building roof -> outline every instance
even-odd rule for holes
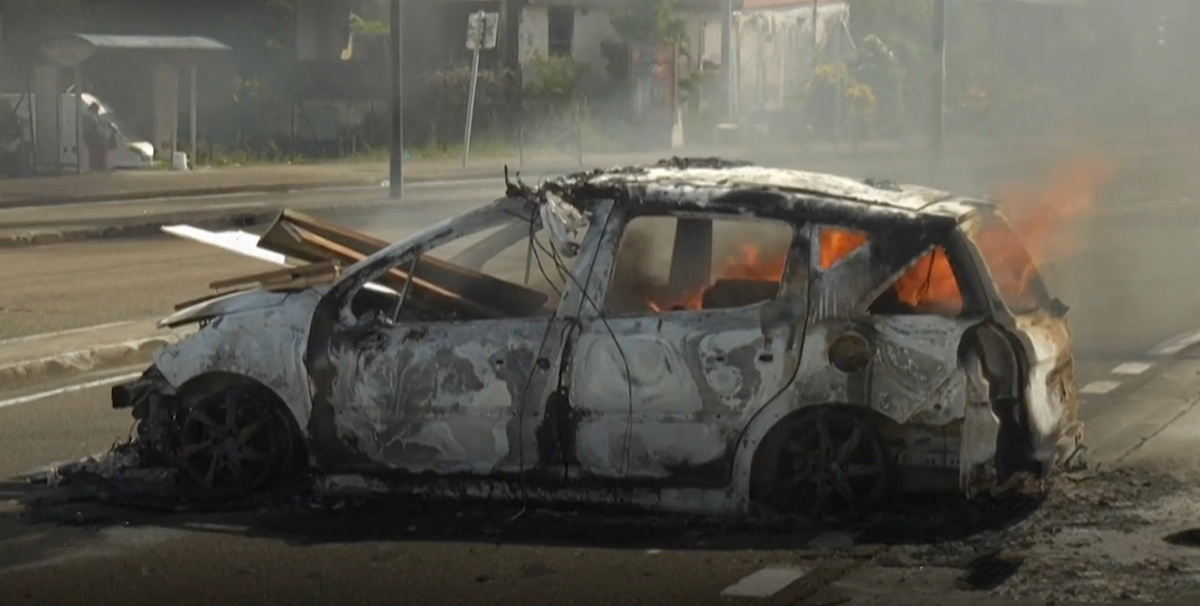
[[[228,46],[214,39],[198,36],[145,36],[123,35],[91,34],[81,33],[73,36],[98,49],[123,50],[160,50],[183,51],[227,51],[232,49]]]

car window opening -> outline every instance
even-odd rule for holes
[[[960,315],[963,309],[963,298],[946,250],[942,246],[937,246],[923,255],[874,301],[867,311],[876,315],[939,315],[953,317]],[[822,227],[820,231],[820,255],[819,262],[821,270],[829,270],[845,259],[868,242],[869,238],[864,232],[838,227]]]
[[[935,315],[953,317],[961,315],[964,306],[962,294],[947,253],[943,247],[937,246],[924,254],[872,303],[868,312],[877,315]]]
[[[1014,314],[1023,314],[1049,308],[1051,298],[1034,261],[1014,231],[1001,218],[991,218],[974,235],[974,241],[987,268],[993,279],[997,293]]]
[[[868,237],[864,232],[840,228],[822,227],[820,231],[820,268],[827,271],[867,243]]]
[[[603,306],[606,313],[616,315],[647,314],[740,308],[774,299],[779,293],[794,232],[788,224],[775,221],[654,216],[635,217],[625,229],[617,255],[616,267]]]

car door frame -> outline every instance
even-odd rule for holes
[[[896,356],[881,350],[880,343],[892,344],[906,330],[935,335],[936,339],[952,338],[957,349],[958,338],[982,319],[977,317],[875,316],[868,311],[875,300],[928,252],[938,245],[946,247],[964,299],[975,285],[969,280],[964,281],[963,261],[951,250],[953,225],[935,230],[919,223],[891,225],[885,230],[833,221],[814,221],[810,271],[814,272],[814,288],[806,355],[805,384],[801,386],[800,399],[809,403],[865,406],[902,425],[920,410],[916,405],[884,398],[881,388]],[[822,229],[853,230],[867,235],[867,241],[826,269],[821,266],[820,233]],[[942,390],[952,390],[962,386],[953,383],[955,375],[961,375],[955,351],[954,360],[937,369],[937,385],[926,392],[930,398]],[[834,358],[843,347],[847,351],[866,348],[869,358],[857,358],[854,365],[846,367]],[[917,338],[917,345],[928,340]]]
[[[743,430],[752,417],[787,391],[800,368],[804,333],[799,327],[808,311],[808,257],[810,232],[806,224],[775,217],[752,217],[748,220],[783,224],[793,232],[784,275],[774,299],[739,308],[605,317],[602,307],[615,274],[617,258],[625,231],[638,216],[671,216],[680,219],[698,217],[714,220],[747,220],[744,215],[722,212],[718,209],[682,212],[631,212],[624,208],[614,210],[603,237],[606,256],[584,285],[590,301],[579,315],[581,327],[568,343],[570,371],[570,403],[576,418],[575,476],[690,485],[725,485],[729,481]],[[739,408],[715,406],[691,412],[704,414],[690,422],[681,422],[689,416],[687,411],[659,411],[657,420],[676,429],[690,427],[694,436],[708,438],[709,444],[692,446],[709,453],[709,461],[696,465],[648,465],[636,468],[629,456],[618,461],[580,461],[587,456],[605,458],[603,451],[605,436],[612,438],[608,431],[589,432],[589,428],[611,421],[602,418],[615,412],[617,424],[633,422],[626,410],[602,410],[600,405],[583,400],[589,397],[578,378],[598,370],[586,367],[588,342],[602,343],[635,335],[645,326],[659,332],[670,325],[684,334],[713,321],[738,326],[740,332],[756,331],[768,347],[778,350],[774,363],[782,367],[773,383],[746,397],[755,400]],[[607,369],[621,377],[627,369],[614,366]],[[708,401],[721,400],[720,396],[709,389]],[[744,314],[744,318],[731,322],[730,314]],[[768,321],[764,311],[779,317]],[[632,395],[628,406],[637,406]],[[633,435],[632,428],[622,432]]]
[[[357,472],[386,471],[385,467],[347,442],[344,424],[337,416],[343,407],[334,389],[339,374],[335,362],[337,349],[359,322],[350,311],[350,301],[358,291],[390,269],[410,264],[422,254],[444,243],[490,228],[500,221],[515,215],[537,220],[537,203],[519,198],[503,198],[490,205],[437,224],[380,251],[349,268],[318,303],[312,321],[304,362],[310,376],[313,407],[308,429],[313,457],[318,467],[326,471]],[[512,394],[512,406],[516,415],[515,439],[508,454],[488,472],[519,472],[537,469],[544,436],[538,429],[552,385],[551,379],[563,356],[564,330],[572,321],[564,312],[579,295],[572,284],[568,283],[554,315],[540,319],[546,326],[533,365],[521,388]],[[595,253],[600,241],[598,228],[588,228],[580,248],[580,259]]]

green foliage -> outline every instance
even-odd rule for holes
[[[524,91],[527,101],[537,107],[548,109],[564,106],[579,100],[583,94],[583,80],[589,72],[589,67],[576,61],[570,56],[554,57],[546,57],[536,50],[530,55],[528,64],[532,75],[524,80]]]
[[[688,39],[686,21],[677,9],[676,0],[618,0],[610,11],[611,26],[621,38],[628,42],[653,42],[686,44]]]
[[[470,91],[471,69],[466,65],[432,72],[427,81],[430,97],[437,100],[428,117],[435,143],[445,146],[450,142],[461,140]],[[515,111],[515,100],[512,94],[517,75],[511,70],[499,68],[479,71],[476,87],[476,100],[473,130],[478,133],[504,125]]]

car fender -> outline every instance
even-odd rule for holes
[[[253,380],[272,390],[290,410],[300,427],[306,427],[311,411],[311,394],[308,376],[303,361],[312,314],[320,295],[314,289],[288,294],[285,304],[261,307],[248,311],[214,317],[196,333],[177,343],[159,350],[155,356],[155,366],[176,390],[185,390],[188,383],[198,378],[215,373],[228,373]]]

